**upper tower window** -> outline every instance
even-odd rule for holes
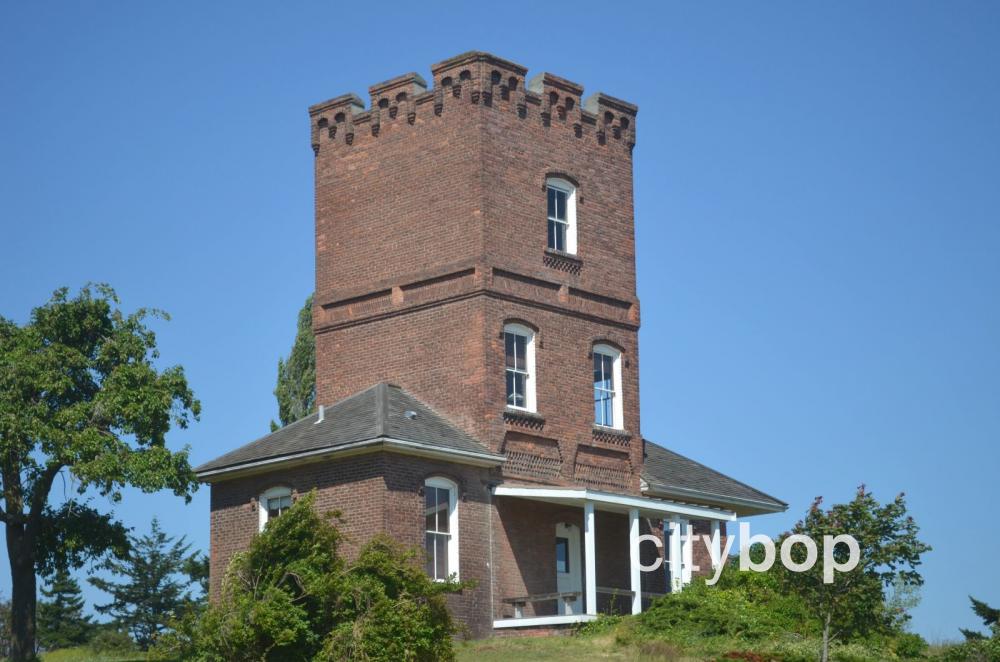
[[[623,415],[621,385],[621,352],[608,345],[596,345],[593,350],[594,398],[595,424],[603,426],[621,429],[623,425]]]
[[[504,328],[506,392],[506,403],[510,407],[532,411],[536,409],[534,378],[534,332],[527,327],[519,324],[507,324]]]
[[[546,180],[547,198],[548,240],[548,248],[568,253],[575,254],[577,249],[576,243],[576,189],[570,182],[559,178],[551,177]]]

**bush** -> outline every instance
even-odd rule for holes
[[[919,635],[912,633],[904,632],[897,636],[894,648],[897,656],[904,660],[909,659],[917,659],[923,657],[928,652],[929,646],[927,642]]]
[[[636,619],[631,634],[639,639],[659,638],[679,642],[715,637],[731,638],[746,642],[775,641],[788,633],[804,635],[815,631],[804,605],[797,597],[779,594],[775,580],[764,573],[740,573],[730,569],[722,574],[732,576],[715,586],[709,586],[701,579],[696,580],[682,592],[667,595],[657,600]]]
[[[162,638],[153,652],[157,657],[219,662],[230,660],[292,661],[301,660],[453,660],[452,637],[457,631],[445,604],[445,594],[462,589],[463,584],[431,581],[423,571],[422,551],[404,549],[387,537],[377,537],[363,548],[356,562],[348,566],[337,553],[341,537],[333,522],[335,514],[322,517],[314,511],[314,492],[298,500],[289,510],[267,524],[263,533],[255,537],[248,551],[235,555],[228,569],[219,601],[197,616],[177,623],[175,632]]]
[[[95,653],[100,654],[120,655],[130,653],[136,650],[135,644],[128,633],[111,627],[101,627],[89,642],[87,647]]]
[[[994,637],[990,639],[972,640],[960,645],[950,647],[942,654],[940,659],[950,662],[1000,662],[1000,638]]]

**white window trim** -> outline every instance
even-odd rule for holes
[[[566,253],[575,255],[577,251],[576,187],[568,181],[557,177],[550,177],[546,179],[546,187],[563,191],[567,194],[566,209],[566,222],[567,226],[566,235]]]
[[[503,329],[504,334],[511,333],[527,337],[527,341],[525,353],[526,367],[525,390],[525,407],[507,404],[507,408],[536,413],[537,409],[535,383],[536,379],[535,374],[536,370],[535,355],[535,332],[530,328],[524,325],[515,323],[507,323]],[[506,384],[506,353],[504,359],[504,383]],[[505,387],[505,402],[506,400],[506,386]]]
[[[451,578],[457,581],[459,580],[459,523],[457,497],[458,489],[456,484],[450,480],[440,477],[432,477],[425,480],[425,487],[434,487],[448,490],[449,497],[449,526],[448,559],[448,573]],[[435,581],[444,581],[442,578]]]
[[[620,430],[624,429],[623,420],[622,373],[622,355],[621,351],[607,344],[598,344],[593,347],[593,353],[611,357],[613,361],[613,374],[612,385],[614,392],[612,402],[612,410],[613,424],[609,426],[605,425],[601,426]]]
[[[259,516],[259,531],[263,531],[269,518],[268,516],[267,501],[272,498],[286,496],[291,497],[292,493],[291,489],[287,487],[277,486],[269,489],[262,493],[258,498]]]

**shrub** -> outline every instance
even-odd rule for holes
[[[948,662],[1000,662],[1000,638],[994,637],[990,639],[970,640],[963,644],[950,647],[944,651],[940,658]]]
[[[101,627],[93,637],[88,644],[89,649],[98,654],[105,654],[118,655],[133,652],[136,650],[135,644],[128,633],[111,627]]]
[[[796,597],[779,594],[769,576],[756,573],[738,573],[732,571],[728,574],[741,575],[715,586],[708,586],[701,580],[696,580],[682,592],[667,595],[655,601],[650,608],[639,616],[632,630],[632,635],[640,639],[661,638],[673,641],[683,641],[714,637],[726,637],[748,642],[777,640],[787,632],[805,634],[813,630],[804,606]]]
[[[915,659],[923,657],[928,651],[929,647],[928,643],[918,634],[905,632],[897,636],[894,643],[894,648],[896,655],[902,659]]]
[[[444,594],[458,589],[459,585],[431,581],[420,562],[423,552],[405,549],[388,537],[377,536],[363,548],[358,559],[345,573],[339,603],[340,621],[327,639],[320,659],[332,661],[346,659],[379,660],[450,660],[454,658],[452,637],[457,631],[446,605]]]
[[[263,533],[255,537],[248,551],[235,555],[226,574],[220,599],[197,617],[176,623],[176,632],[159,642],[154,652],[158,657],[217,662],[232,660],[289,661],[358,659],[363,660],[453,660],[452,636],[457,631],[445,604],[445,594],[459,590],[463,584],[431,581],[422,570],[422,552],[404,549],[390,539],[378,536],[363,548],[356,562],[348,566],[337,553],[341,537],[332,520],[336,515],[322,517],[314,511],[314,492],[298,500],[290,509],[267,524]]]

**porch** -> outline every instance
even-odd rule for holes
[[[590,621],[602,613],[640,613],[653,599],[670,591],[680,591],[692,578],[695,552],[689,534],[711,535],[712,558],[719,559],[721,547],[720,523],[737,519],[733,511],[587,489],[498,485],[493,491],[499,519],[494,614],[493,629],[563,625]],[[695,521],[703,528],[694,532]]]

